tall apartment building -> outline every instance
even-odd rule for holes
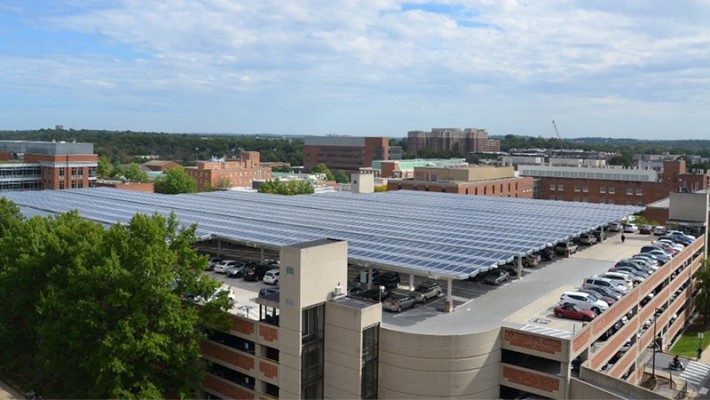
[[[597,168],[548,166],[519,165],[518,170],[520,176],[535,177],[538,181],[540,198],[545,199],[628,205],[645,205],[666,198],[672,192],[695,192],[710,189],[710,176],[706,173],[687,173],[685,160],[664,161],[662,173],[649,169]]]
[[[344,136],[334,137],[306,136],[303,151],[304,166],[306,170],[310,170],[318,164],[323,163],[332,171],[342,170],[350,173],[356,172],[361,168],[370,167],[375,160],[388,160],[396,157],[401,158],[401,147],[389,147],[389,139],[385,137],[354,137]]]
[[[43,190],[51,190],[77,188],[95,187],[98,158],[93,149],[93,144],[87,143],[47,142],[25,141],[0,141],[0,191]]]
[[[408,132],[408,151],[413,153],[425,149],[455,151],[460,155],[464,156],[468,153],[473,152],[500,152],[500,140],[489,139],[488,134],[485,129],[467,128],[463,130],[459,128],[433,128],[431,132],[419,131],[412,131]]]
[[[389,190],[409,190],[439,192],[472,195],[479,195],[520,198],[533,198],[534,179],[529,177],[517,177],[512,167],[467,166],[423,167],[415,167],[413,179],[390,179],[387,184]]]
[[[271,169],[266,167],[262,167],[260,163],[260,153],[251,151],[241,153],[239,160],[226,160],[222,159],[209,161],[198,161],[196,166],[185,168],[186,173],[195,179],[198,191],[203,191],[222,186],[233,188],[251,188],[253,180],[266,180],[271,179]]]

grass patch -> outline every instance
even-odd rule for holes
[[[701,346],[704,352],[710,342],[710,327],[705,327],[696,322],[690,326],[686,330],[672,347],[669,352],[673,354],[690,358],[696,358],[699,341],[698,337],[698,333],[704,333],[704,337],[701,342]]]

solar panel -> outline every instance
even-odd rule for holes
[[[465,279],[521,256],[640,211],[641,207],[526,199],[460,195],[409,191],[362,194],[338,192],[306,196],[283,196],[233,191],[175,195],[164,195],[103,188],[73,190],[3,193],[5,197],[16,202],[26,216],[57,214],[76,209],[82,217],[105,224],[127,223],[135,213],[168,215],[173,212],[183,225],[198,224],[198,237],[214,237],[275,249],[305,241],[328,237],[349,241],[349,262],[394,269],[409,273],[457,279]]]

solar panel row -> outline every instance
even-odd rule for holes
[[[439,193],[398,191],[365,195],[340,192],[306,196],[281,196],[233,191],[171,196],[102,188],[74,190],[4,193],[5,197],[16,202],[26,216],[44,216],[76,209],[82,217],[105,224],[127,223],[135,213],[168,215],[172,211],[183,224],[198,224],[198,236],[219,238],[262,247],[275,248],[326,237],[348,241],[350,262],[400,270],[404,272],[457,279],[465,279],[521,256],[640,211],[640,207],[478,196],[467,196]]]

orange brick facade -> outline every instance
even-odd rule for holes
[[[513,383],[533,388],[547,392],[554,393],[560,390],[560,383],[559,379],[514,368],[503,366],[502,377]]]
[[[484,181],[468,182],[429,182],[406,180],[390,180],[387,186],[389,190],[412,190],[438,192],[459,194],[522,198],[533,198],[533,188],[534,182],[533,178],[524,177],[522,178],[515,178]]]
[[[304,169],[310,170],[320,163],[325,164],[331,171],[335,172],[341,170],[348,172],[357,172],[360,168],[371,167],[374,160],[387,160],[389,156],[389,139],[385,137],[365,137],[361,145],[339,145],[335,144],[338,138],[329,138],[335,143],[332,145],[322,145],[306,144],[303,151],[304,157]]]
[[[187,174],[195,179],[198,191],[205,191],[222,186],[231,187],[251,188],[253,180],[269,180],[272,176],[270,168],[260,166],[260,156],[258,152],[245,152],[240,155],[240,160],[218,161],[198,161],[196,167],[186,167],[185,170]]]

